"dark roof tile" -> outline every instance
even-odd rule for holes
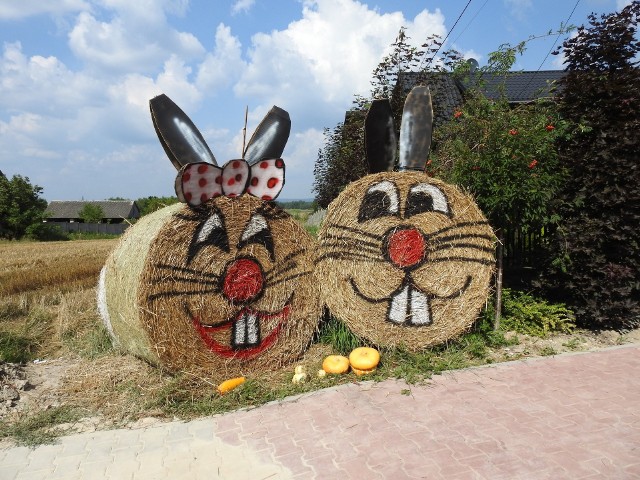
[[[46,209],[45,213],[48,217],[53,219],[58,218],[80,218],[79,214],[86,204],[93,204],[99,206],[102,210],[106,219],[136,218],[140,217],[137,205],[134,201],[51,201]]]

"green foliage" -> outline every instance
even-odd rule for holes
[[[100,223],[104,217],[104,212],[100,205],[92,203],[86,203],[80,211],[78,215],[85,223]]]
[[[140,211],[140,215],[143,216],[156,211],[160,209],[173,204],[178,203],[177,197],[162,197],[150,196],[142,198],[136,200],[136,204],[137,204]]]
[[[15,363],[24,363],[32,359],[36,347],[30,337],[12,332],[6,332],[0,331],[0,361]]]
[[[407,92],[397,86],[403,72],[441,72],[460,60],[460,56],[452,50],[441,53],[441,62],[434,62],[434,56],[441,46],[440,38],[436,35],[430,37],[419,47],[412,47],[403,26],[391,46],[391,53],[384,58],[374,70],[371,83],[372,89],[369,97],[356,96],[352,107],[347,113],[344,121],[332,129],[324,129],[325,140],[323,148],[319,152],[314,168],[314,180],[313,189],[318,206],[325,209],[331,201],[339,195],[346,185],[366,175],[368,171],[364,148],[364,119],[372,99],[391,96],[391,104],[394,115],[396,129],[400,128],[400,117]]]
[[[544,337],[553,333],[571,333],[575,326],[575,318],[573,312],[563,304],[550,303],[546,300],[535,297],[530,294],[509,289],[503,289],[503,307],[501,325],[501,330],[510,331],[540,337]],[[493,305],[489,305],[483,313],[483,321],[488,324],[494,315]]]
[[[522,227],[533,230],[549,222],[551,215],[549,205],[566,177],[558,159],[555,143],[558,138],[563,136],[567,126],[560,118],[553,104],[540,102],[511,108],[505,99],[495,101],[489,100],[477,91],[471,91],[465,103],[450,122],[439,128],[434,135],[434,143],[438,146],[433,156],[434,168],[446,179],[470,191],[494,228],[500,230]]]
[[[640,44],[637,39],[640,2],[636,0],[619,12],[600,16],[589,15],[589,26],[579,28],[576,36],[565,41],[561,49],[564,55],[567,74],[561,83],[559,98],[560,114],[575,125],[571,135],[560,146],[560,154],[570,173],[559,196],[559,212],[564,220],[551,256],[553,261],[541,284],[549,294],[570,303],[580,324],[587,327],[606,328],[634,327],[640,324],[640,186],[640,76],[639,62]]]
[[[333,351],[347,356],[353,349],[363,345],[362,340],[357,336],[347,327],[345,323],[330,315],[322,324],[318,336],[318,341],[323,344],[330,345]]]
[[[40,346],[48,334],[52,321],[52,315],[42,308],[36,307],[28,310],[16,304],[6,304],[0,311],[0,343],[0,361],[16,363],[24,363],[36,358]],[[21,325],[17,328],[10,328],[3,322],[20,319],[26,313],[26,319],[20,321]]]
[[[54,427],[64,424],[75,423],[83,417],[83,411],[77,408],[70,406],[60,406],[38,412],[36,415],[22,417],[16,422],[0,421],[0,438],[12,438],[20,445],[34,447],[43,444],[53,444],[58,437],[65,434],[69,434],[69,429],[57,429]]]
[[[30,225],[42,222],[47,204],[45,200],[40,198],[43,189],[36,185],[31,185],[28,177],[23,177],[15,174],[10,180],[0,171],[0,238],[19,239],[25,235],[27,229]]]
[[[25,230],[25,236],[30,239],[38,241],[52,241],[69,240],[69,235],[62,231],[62,230],[58,225],[54,225],[49,223],[42,222],[32,224]]]
[[[282,201],[278,200],[275,202],[280,208],[288,210],[290,209],[299,210],[310,210],[314,211],[316,208],[315,202],[312,200],[296,200]]]
[[[313,189],[316,203],[322,208],[326,208],[331,201],[339,195],[346,185],[362,177],[368,173],[365,159],[363,130],[364,112],[355,108],[348,112],[343,123],[339,123],[335,128],[324,130],[325,141],[324,146],[319,152],[314,168],[314,180]]]
[[[73,240],[90,240],[107,239],[111,239],[121,237],[117,234],[112,234],[96,232],[70,232],[66,235],[68,235],[68,239]]]

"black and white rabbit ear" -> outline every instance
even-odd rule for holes
[[[164,93],[150,100],[150,108],[153,124],[161,144],[170,160],[177,170],[190,163],[199,163],[204,162],[217,165],[216,160],[205,141],[202,135],[187,115]]]
[[[396,156],[397,143],[391,106],[388,99],[378,99],[373,101],[367,113],[365,120],[365,143],[366,157],[369,168],[369,173],[375,173],[393,170]]]
[[[281,157],[287,142],[291,128],[291,121],[288,112],[274,105],[258,126],[250,139],[244,152],[243,157],[250,166],[264,159],[277,159]]]
[[[413,87],[406,99],[403,111],[400,133],[399,170],[409,170],[424,171],[430,150],[432,135],[433,111],[429,88],[425,86]]]

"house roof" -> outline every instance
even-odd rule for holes
[[[500,97],[503,91],[507,99],[511,103],[515,103],[528,102],[542,98],[546,98],[554,96],[553,90],[556,86],[557,81],[561,79],[567,73],[563,70],[548,70],[544,71],[525,71],[509,72],[505,74],[485,73],[478,75],[475,80],[479,83],[481,91],[490,99],[496,99]]]
[[[106,219],[139,218],[139,210],[136,203],[130,200],[124,201],[113,201],[51,201],[47,207],[45,213],[50,218],[80,218],[79,214],[86,204],[98,205],[102,210]]]
[[[553,96],[553,89],[557,81],[567,73],[563,70],[545,70],[543,71],[523,71],[509,72],[505,74],[477,72],[471,79],[464,82],[456,81],[452,75],[445,73],[436,73],[406,72],[400,74],[398,82],[405,94],[419,83],[428,85],[432,92],[432,98],[434,102],[434,114],[439,115],[435,112],[440,110],[445,121],[450,119],[454,110],[462,104],[464,91],[473,85],[478,85],[483,93],[490,99],[500,98],[503,92],[509,103],[520,103]]]
[[[434,127],[440,125],[451,119],[455,111],[462,105],[464,101],[462,93],[462,89],[451,75],[444,73],[436,73],[422,74],[418,72],[402,72],[398,77],[398,87],[402,90],[403,98],[416,84],[420,83],[429,86],[432,98],[434,114]]]

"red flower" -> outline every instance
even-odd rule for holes
[[[474,166],[473,165],[472,170],[476,171],[480,170],[480,166]]]
[[[528,165],[529,169],[533,169],[537,164],[539,162],[535,159]]]
[[[550,124],[545,127],[547,131],[551,131],[555,129],[555,127],[551,124]]]
[[[454,118],[458,118],[463,115],[462,111],[455,111],[454,114]]]
[[[518,134],[518,130],[514,128],[512,129],[510,129],[509,132],[510,135],[516,135]]]

